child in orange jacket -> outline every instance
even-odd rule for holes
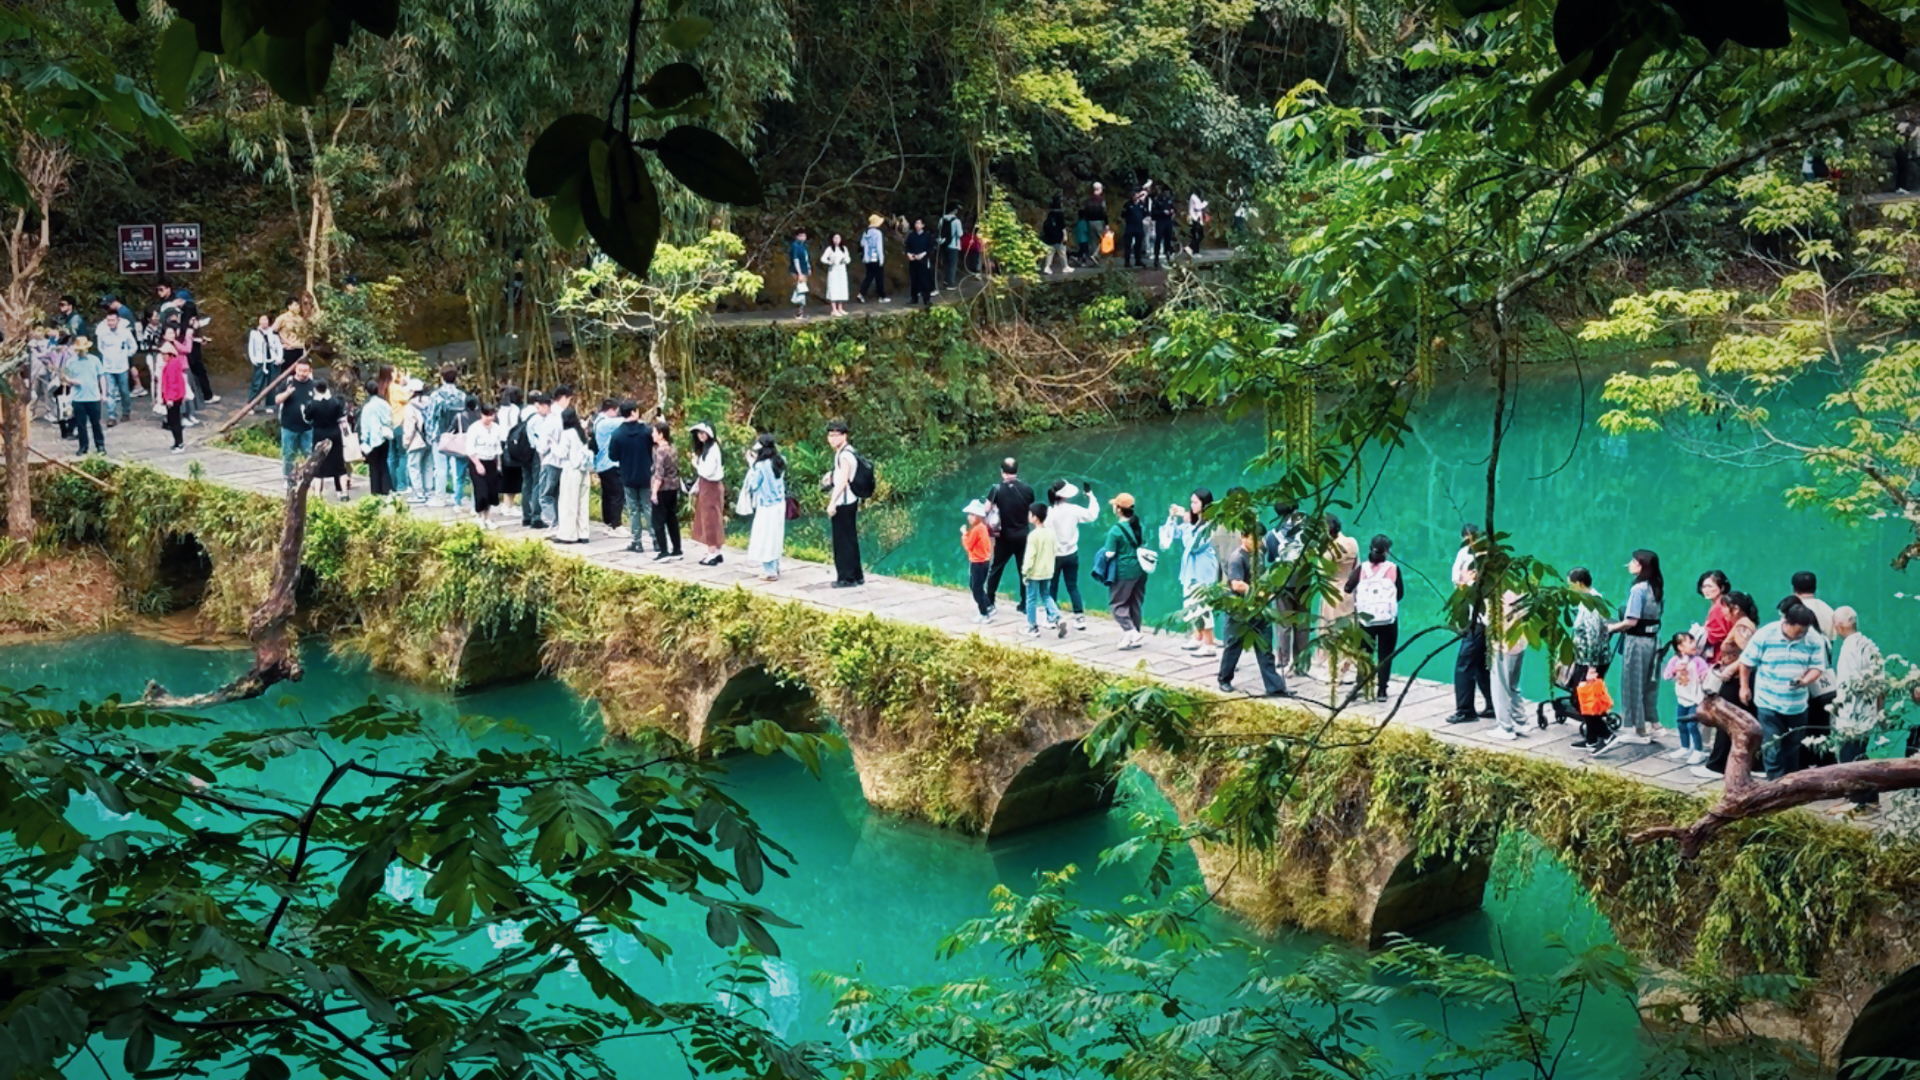
[[[974,622],[982,624],[988,623],[992,599],[987,590],[987,584],[993,544],[985,519],[987,508],[981,500],[975,500],[963,509],[967,523],[961,528],[962,544],[970,565],[970,588],[978,610]]]

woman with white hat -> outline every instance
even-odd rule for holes
[[[974,622],[984,624],[989,621],[993,597],[987,588],[994,541],[985,520],[988,512],[987,503],[976,498],[963,509],[966,521],[961,530],[963,548],[968,558],[970,588],[978,610]]]
[[[1100,511],[1094,495],[1091,481],[1087,481],[1085,506],[1070,502],[1083,493],[1075,485],[1063,479],[1054,482],[1048,489],[1049,512],[1046,524],[1054,534],[1056,542],[1056,572],[1049,585],[1048,594],[1058,604],[1058,593],[1063,581],[1070,599],[1076,630],[1085,630],[1084,604],[1080,590],[1078,548],[1080,526],[1098,520]]]
[[[724,459],[711,426],[703,422],[691,427],[692,455],[696,478],[693,491],[695,503],[691,540],[708,548],[708,556],[698,561],[702,565],[719,565],[722,561],[722,547],[724,543]]]

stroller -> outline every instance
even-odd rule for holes
[[[1590,750],[1602,748],[1611,743],[1622,724],[1622,718],[1613,708],[1613,703],[1603,680],[1595,676],[1578,686],[1572,686],[1572,666],[1562,665],[1555,669],[1554,687],[1569,690],[1566,694],[1539,703],[1536,707],[1537,725],[1544,730],[1552,723],[1580,722]],[[1596,731],[1603,731],[1597,746],[1591,742]]]

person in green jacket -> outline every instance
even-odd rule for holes
[[[1109,532],[1103,549],[1112,559],[1111,582],[1109,586],[1109,609],[1123,632],[1119,649],[1136,649],[1144,644],[1142,625],[1142,605],[1146,584],[1146,573],[1139,560],[1139,552],[1144,540],[1143,527],[1135,516],[1133,495],[1122,492],[1109,501],[1119,519]]]
[[[1043,605],[1048,616],[1047,628],[1055,630],[1058,637],[1065,637],[1067,627],[1056,603],[1048,588],[1055,574],[1057,541],[1051,529],[1045,527],[1048,511],[1047,504],[1036,502],[1029,507],[1030,528],[1020,569],[1026,594],[1027,636],[1037,637],[1041,631],[1036,621]]]

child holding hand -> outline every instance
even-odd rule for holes
[[[1678,703],[1676,722],[1680,740],[1680,749],[1664,756],[1698,766],[1707,758],[1695,714],[1704,697],[1704,682],[1710,671],[1710,665],[1700,653],[1698,642],[1690,632],[1675,633],[1668,644],[1674,655],[1668,660],[1661,677],[1674,683]]]

